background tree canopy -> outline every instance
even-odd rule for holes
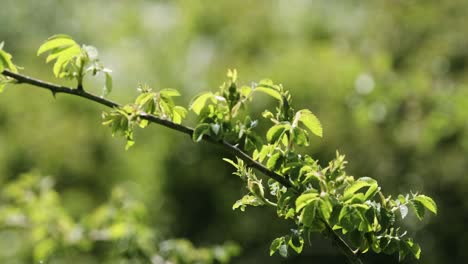
[[[337,149],[348,157],[350,174],[377,178],[389,194],[419,190],[435,198],[440,210],[440,218],[429,217],[421,224],[416,219],[408,221],[408,228],[423,248],[421,263],[462,263],[468,256],[464,246],[467,242],[468,203],[465,198],[468,188],[468,110],[468,91],[466,84],[468,74],[468,36],[464,35],[468,5],[466,1],[333,1],[142,1],[104,1],[3,0],[0,12],[0,37],[19,65],[25,67],[31,75],[56,82],[41,58],[32,56],[47,37],[57,33],[68,33],[81,43],[89,43],[99,47],[101,60],[113,71],[114,84],[113,99],[126,101],[133,96],[138,83],[147,83],[156,88],[174,87],[182,92],[185,105],[200,91],[218,87],[227,68],[238,68],[243,82],[270,77],[286,86],[294,96],[297,108],[310,108],[319,117],[324,128],[324,138],[313,140],[307,152],[325,164],[334,157]],[[232,260],[236,263],[309,263],[311,258],[321,263],[343,263],[343,258],[327,241],[317,237],[302,255],[285,259],[268,256],[270,241],[289,227],[266,209],[250,208],[243,214],[229,209],[242,193],[242,183],[232,175],[230,166],[220,160],[223,150],[202,144],[192,144],[191,139],[156,126],[137,132],[138,142],[133,148],[124,152],[125,140],[109,138],[108,129],[100,125],[102,108],[77,98],[58,95],[57,100],[42,91],[13,87],[0,97],[0,179],[4,193],[2,205],[15,201],[16,186],[11,192],[11,183],[18,183],[20,191],[28,192],[30,184],[49,187],[49,182],[30,175],[19,182],[20,174],[34,170],[54,177],[56,194],[44,205],[61,208],[53,212],[43,211],[48,217],[61,216],[62,208],[73,219],[89,218],[99,222],[99,208],[120,208],[115,201],[127,201],[127,195],[136,201],[137,206],[127,207],[125,223],[159,241],[173,237],[185,237],[198,246],[208,246],[236,240],[243,253]],[[30,251],[33,241],[28,241],[20,230],[1,226],[0,232],[0,261],[11,263],[29,263],[35,253]],[[74,251],[62,254],[61,262],[99,263],[104,260],[112,263],[117,246],[103,246],[89,252]],[[365,262],[395,263],[395,256],[378,256],[370,254],[364,258]],[[101,92],[102,81],[85,79],[86,88],[96,92]],[[268,101],[259,101],[257,112],[265,108]]]

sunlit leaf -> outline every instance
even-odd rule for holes
[[[266,137],[268,142],[270,143],[278,141],[283,133],[288,129],[288,125],[284,124],[279,124],[272,126],[267,132],[267,133]]]
[[[245,97],[249,97],[249,95],[250,95],[252,91],[252,87],[251,86],[247,86],[245,85],[241,87],[240,90],[240,94]]]
[[[423,204],[420,201],[416,200],[411,200],[410,203],[415,212],[418,219],[422,220],[424,218],[425,212],[425,208]]]
[[[3,69],[0,71],[1,73],[4,69],[8,69],[12,71],[13,72],[18,72],[17,68],[13,63],[11,54],[10,54],[5,51],[1,49],[0,50],[0,67]]]
[[[192,137],[193,141],[198,142],[202,140],[204,134],[209,135],[211,129],[211,125],[207,123],[204,123],[197,125],[196,128],[195,127]]]
[[[301,122],[314,134],[320,137],[324,136],[323,135],[322,125],[318,119],[310,110],[306,109],[302,109],[296,113],[295,119],[300,122]]]
[[[104,95],[105,95],[109,94],[112,90],[113,86],[112,80],[112,76],[109,73],[105,72],[105,78]]]
[[[173,119],[172,121],[177,124],[180,124],[184,118],[185,118],[187,114],[187,110],[183,107],[179,106],[175,106],[173,109]]]
[[[214,94],[210,92],[205,92],[196,96],[192,101],[190,105],[189,109],[193,110],[197,115],[200,114],[201,111],[205,105],[207,100],[210,99],[213,101],[214,101]]]
[[[169,88],[166,88],[159,91],[159,92],[161,96],[166,97],[176,97],[181,95],[177,90]]]
[[[319,195],[317,191],[313,190],[310,190],[305,193],[301,194],[296,200],[295,205],[296,203],[296,212],[298,212],[303,208],[312,202],[318,199],[319,197]]]
[[[280,237],[273,240],[270,246],[270,256],[271,256],[277,251],[278,251],[281,246],[281,245],[285,243],[285,239],[284,237]]]
[[[245,209],[247,205],[254,206],[259,206],[264,204],[262,200],[261,200],[255,196],[251,195],[245,195],[233,205],[232,209],[234,210],[239,208],[241,211],[245,211]]]
[[[273,97],[278,100],[281,101],[282,101],[282,97],[279,91],[276,90],[268,87],[261,86],[257,86],[254,90],[255,91],[261,92]]]
[[[275,153],[269,158],[267,162],[267,166],[269,169],[276,170],[281,166],[283,159],[283,155],[282,157],[281,153]]]
[[[427,196],[423,195],[418,195],[413,199],[421,203],[426,208],[430,211],[434,213],[435,214],[437,214],[437,206],[433,199]]]
[[[297,253],[301,253],[303,249],[304,243],[304,239],[300,236],[291,236],[291,237],[288,242],[288,245]]]
[[[56,48],[60,48],[74,45],[78,45],[76,43],[70,36],[61,34],[59,35],[55,35],[49,38],[46,42],[41,45],[37,52],[37,56],[38,55]]]

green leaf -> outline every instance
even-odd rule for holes
[[[233,205],[232,209],[234,210],[240,208],[241,211],[245,211],[245,209],[247,205],[254,206],[259,206],[264,204],[262,200],[261,200],[255,196],[251,195],[245,195]]]
[[[79,55],[81,51],[78,49],[67,49],[62,52],[58,56],[53,68],[54,76],[59,77],[63,70],[68,64],[74,58]]]
[[[143,93],[138,96],[135,101],[136,104],[140,106],[142,106],[150,100],[154,98],[155,97],[155,93],[151,92],[147,92],[149,93]]]
[[[259,85],[259,86],[256,87],[254,91],[256,91],[264,93],[277,99],[280,101],[282,101],[282,97],[279,91],[276,90],[272,88]]]
[[[46,63],[48,63],[56,59],[60,56],[68,54],[72,54],[79,55],[81,52],[81,48],[77,45],[73,45],[75,46],[68,46],[51,50],[50,55],[48,55],[46,59]]]
[[[239,167],[237,163],[236,163],[232,160],[227,158],[223,158],[224,161],[232,165],[237,169]]]
[[[318,211],[316,201],[314,201],[306,206],[302,211],[300,218],[300,220],[304,225],[305,226],[317,231],[322,229],[324,227],[322,222],[318,220]]]
[[[112,80],[112,76],[107,72],[105,72],[105,78],[104,95],[105,95],[109,94],[112,90],[113,86]]]
[[[237,80],[237,71],[236,69],[230,70],[232,69],[228,69],[227,76],[232,82],[236,82]]]
[[[323,218],[326,222],[328,222],[331,216],[331,214],[333,210],[333,206],[328,197],[321,197],[320,200],[318,200],[320,212]]]
[[[318,119],[310,110],[306,109],[302,109],[296,113],[295,120],[302,122],[312,133],[320,137],[324,136],[323,135],[323,131],[322,126],[319,120]]]
[[[420,202],[416,200],[411,200],[410,203],[416,214],[416,215],[420,221],[421,220],[424,218],[425,213],[425,209],[424,205]]]
[[[165,88],[160,91],[159,92],[162,97],[176,97],[181,95],[177,90],[169,88]]]
[[[240,94],[244,97],[249,97],[249,95],[250,95],[252,91],[252,87],[244,85],[244,87],[243,85],[240,89]]]
[[[298,254],[302,252],[304,243],[304,239],[300,236],[296,236],[298,235],[294,236],[291,236],[291,237],[288,242],[288,245]]]
[[[296,205],[296,212],[298,212],[303,208],[312,202],[318,199],[319,197],[318,198],[319,195],[317,191],[313,190],[308,190],[302,194],[297,198],[295,203]]]
[[[288,129],[289,125],[283,124],[279,124],[272,126],[267,132],[266,137],[268,142],[270,143],[277,142],[280,138],[283,133]]]
[[[37,52],[38,56],[45,52],[49,51],[53,49],[67,47],[72,46],[77,44],[70,36],[60,34],[62,35],[55,35],[49,38],[46,42],[41,45]]]
[[[205,105],[207,100],[210,99],[214,102],[215,102],[214,94],[211,92],[205,92],[196,96],[192,101],[189,107],[189,109],[190,109],[196,113],[198,116]]]
[[[272,256],[275,252],[279,250],[282,244],[283,245],[285,243],[285,239],[284,237],[280,237],[273,240],[270,246],[270,256]]]
[[[266,166],[267,165],[268,168],[274,170],[278,170],[280,167],[282,163],[284,158],[283,157],[281,154],[281,153],[278,152],[274,154],[268,159]]]
[[[202,140],[204,134],[210,135],[209,134],[211,129],[211,125],[207,123],[203,123],[198,125],[197,125],[192,135],[192,138],[194,142],[198,142]]]
[[[254,151],[253,156],[254,160],[258,160],[259,162],[263,162],[264,158],[265,159],[272,149],[273,146],[271,145],[263,145],[260,150],[261,151],[256,150]]]
[[[179,106],[175,106],[173,109],[173,117],[172,121],[177,124],[179,124],[181,123],[183,118],[185,118],[187,114],[187,110],[183,107]]]
[[[377,183],[375,180],[368,177],[362,177],[357,180],[350,185],[346,188],[343,195],[342,200],[347,200],[351,198],[354,194],[362,188],[372,186],[373,186],[370,193],[368,189],[368,191],[364,197],[364,199],[367,199],[369,195],[370,196],[374,194],[378,187]]]
[[[437,206],[433,199],[427,196],[423,195],[419,195],[415,197],[414,200],[418,201],[426,208],[430,211],[434,213],[435,214],[437,214]]]
[[[293,141],[296,145],[301,146],[308,146],[309,142],[308,134],[307,133],[304,129],[296,127],[292,129],[292,135]]]
[[[12,62],[12,55],[8,53],[1,49],[0,50],[0,66],[2,69],[0,72],[1,73],[4,69],[8,69],[12,71],[13,72],[18,72],[17,68]]]
[[[408,240],[403,241],[407,246],[416,259],[419,259],[420,257],[421,250],[420,246],[416,243],[414,243],[412,239],[406,239]]]

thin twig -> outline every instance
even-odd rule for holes
[[[122,106],[115,102],[105,98],[97,96],[82,89],[76,89],[47,82],[21,74],[12,72],[8,70],[3,70],[2,74],[14,79],[19,83],[24,83],[51,91],[54,96],[59,93],[69,94],[85,98],[111,108],[117,108]],[[286,187],[298,191],[287,178],[269,169],[262,164],[256,161],[241,149],[224,140],[218,141],[207,135],[203,135],[203,140],[216,144],[222,145],[226,149],[246,162],[247,166],[251,167],[256,169],[268,177],[275,180]],[[325,222],[328,233],[333,241],[346,257],[350,264],[362,264],[362,262],[359,258],[344,240]],[[188,135],[191,137],[194,132],[193,128],[188,127],[183,125],[174,123],[168,120],[162,119],[154,115],[146,113],[141,113],[140,117],[153,123],[155,123]]]

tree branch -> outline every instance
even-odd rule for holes
[[[85,98],[89,100],[111,108],[121,107],[121,105],[115,102],[93,94],[81,89],[76,89],[47,82],[7,70],[3,70],[2,74],[14,79],[19,83],[24,83],[51,91],[54,96],[59,93],[69,94]],[[270,178],[275,180],[286,187],[298,191],[287,178],[269,169],[262,164],[256,161],[241,149],[224,140],[218,141],[207,135],[203,135],[203,140],[223,146],[226,149],[246,162],[247,166],[254,168]],[[346,256],[349,263],[352,264],[362,264],[361,260],[358,257],[344,240],[326,223],[327,231],[334,243],[342,252]],[[194,131],[192,128],[163,119],[151,114],[143,113],[139,115],[141,118],[188,135],[191,137]]]
[[[83,90],[62,86],[47,82],[7,70],[3,70],[2,74],[18,81],[18,83],[23,83],[28,84],[51,91],[54,96],[59,93],[69,94],[85,98],[111,108],[121,107],[121,105],[108,99],[92,94]],[[254,160],[246,153],[238,147],[223,140],[222,141],[216,140],[209,136],[204,135],[203,140],[223,146],[226,149],[246,162],[248,166],[256,169],[268,177],[277,181],[287,188],[294,188],[290,182],[283,176],[267,168],[262,164]],[[188,135],[191,137],[194,131],[192,128],[179,124],[174,123],[168,120],[162,119],[154,115],[146,113],[141,113],[140,117],[153,123],[155,123]]]
[[[339,236],[326,221],[322,220],[326,228],[326,234],[331,237],[332,240],[334,245],[339,248],[341,252],[345,255],[348,261],[348,263],[353,264],[363,264],[363,263],[358,256],[342,237]]]

